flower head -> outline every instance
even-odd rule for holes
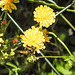
[[[17,9],[16,6],[12,3],[19,3],[19,0],[0,0],[0,7],[2,7],[2,12],[4,10],[8,10],[11,14],[12,10],[16,10]]]
[[[35,26],[32,26],[32,28],[25,31],[24,34],[26,35],[20,35],[21,40],[22,38],[21,42],[25,44],[22,45],[27,49],[33,52],[35,52],[36,50],[37,53],[41,52],[38,50],[43,49],[45,49],[44,43],[45,41],[43,34],[44,33],[40,31],[39,28],[35,28]]]
[[[34,62],[38,60],[40,58],[38,58],[34,55],[32,55],[27,58],[27,62]]]
[[[42,26],[45,27],[49,27],[51,25],[53,25],[51,24],[55,22],[55,12],[54,14],[53,9],[50,9],[52,8],[45,6],[47,5],[42,6],[44,5],[41,5],[36,8],[35,9],[34,13],[33,11],[34,15],[34,20],[38,22],[40,25],[41,28]]]

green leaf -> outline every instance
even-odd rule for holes
[[[64,75],[71,75],[72,73],[72,71],[68,71],[70,70],[64,68],[63,66],[59,65],[56,67],[58,71]]]
[[[13,64],[9,62],[7,62],[6,65],[16,68],[18,67]]]

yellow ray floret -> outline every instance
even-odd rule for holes
[[[4,10],[8,10],[11,14],[12,12],[12,10],[17,10],[16,6],[12,3],[19,3],[19,0],[1,0],[0,3],[0,7],[2,7],[2,12]]]
[[[40,51],[40,49],[45,49],[44,43],[45,41],[43,34],[44,33],[40,31],[39,28],[35,28],[35,26],[32,26],[31,29],[26,30],[24,33],[26,35],[20,35],[21,40],[22,38],[21,42],[25,44],[22,45],[25,47],[30,47],[27,49],[31,48],[29,49],[34,48],[36,48],[31,50],[35,50],[33,52],[37,51],[35,52],[39,53]]]
[[[52,9],[46,5],[42,6],[44,5],[41,5],[36,8],[35,9],[34,13],[33,11],[34,16],[34,20],[38,22],[40,25],[40,27],[44,26],[42,27],[48,27],[54,23],[55,21],[55,13],[53,11],[53,9]]]
[[[47,35],[48,33],[47,29],[44,29],[40,28],[40,31],[42,31],[45,38],[45,42],[50,42],[50,41],[52,37],[50,37]]]

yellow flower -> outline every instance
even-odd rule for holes
[[[44,33],[40,31],[39,28],[35,28],[35,26],[32,26],[31,29],[26,30],[24,33],[26,35],[20,35],[21,40],[22,38],[21,42],[24,43],[23,45],[25,48],[26,49],[31,51],[35,53],[35,50],[38,54],[40,51],[40,49],[45,49],[44,43],[45,41],[43,34]]]
[[[1,37],[0,40],[0,46],[1,48],[1,43],[5,42],[4,41]],[[0,33],[0,37],[3,36],[3,33]]]
[[[0,7],[2,7],[2,12],[4,10],[8,10],[11,14],[12,12],[12,10],[16,10],[17,9],[16,6],[12,3],[19,3],[19,0],[0,0]]]
[[[0,37],[3,36],[3,33],[0,33]]]
[[[2,38],[0,38],[0,43],[3,43],[4,42]]]
[[[34,62],[38,60],[38,58],[34,55],[32,55],[28,57],[27,60],[29,62]]]
[[[45,27],[49,27],[51,25],[53,25],[51,24],[55,22],[55,12],[54,14],[53,9],[50,9],[52,8],[45,6],[47,5],[42,6],[44,5],[41,5],[36,8],[35,9],[34,13],[33,11],[34,16],[34,20],[38,22],[40,25],[41,28],[42,26]]]
[[[0,38],[0,43],[3,43],[4,42],[2,38]],[[0,33],[0,37],[3,36],[3,33]]]
[[[45,38],[45,42],[50,42],[50,39],[53,37],[48,37],[47,33],[49,32],[45,29],[40,28],[40,31],[42,31]]]

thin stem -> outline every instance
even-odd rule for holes
[[[61,17],[68,23],[71,28],[75,31],[75,27],[64,17],[61,13],[67,9],[68,8],[72,6],[75,2],[72,3],[59,12],[54,16],[58,16],[60,14]],[[53,4],[57,5],[58,6],[53,0],[54,4],[53,2]],[[51,1],[52,1],[52,0],[48,0]],[[68,1],[70,2],[71,0]]]
[[[38,56],[40,57],[36,57],[39,58],[64,58],[66,56]]]
[[[4,13],[4,11],[3,11],[0,17],[2,18],[2,17]]]
[[[56,16],[57,16],[63,12],[74,4],[74,2],[70,4],[62,10],[55,15]]]
[[[57,75],[61,75],[59,73],[54,67],[51,63],[47,58],[44,58],[45,60],[49,65],[55,72]],[[41,51],[40,54],[40,55],[44,57],[44,55]]]
[[[23,30],[21,28],[16,22],[10,15],[11,14],[7,13],[8,16],[12,21],[18,28],[23,34],[24,34]]]
[[[51,34],[61,43],[70,55],[72,56],[72,54],[68,48],[65,44],[65,43],[60,40],[57,36],[57,35],[52,32],[49,32],[49,34]]]
[[[22,45],[18,45],[17,47],[10,49],[13,51],[14,51],[20,47],[21,46],[23,45],[21,44]]]
[[[61,14],[59,15],[68,23],[71,28],[75,31],[75,27],[68,21],[66,17],[65,17]]]
[[[31,1],[34,2],[41,3],[46,5],[51,6],[58,9],[64,9],[66,7],[62,7],[55,4],[46,3],[45,1]],[[66,11],[70,12],[74,12],[75,14],[75,10],[70,9],[66,9]]]
[[[6,11],[3,19],[6,19],[7,17],[7,11]]]

